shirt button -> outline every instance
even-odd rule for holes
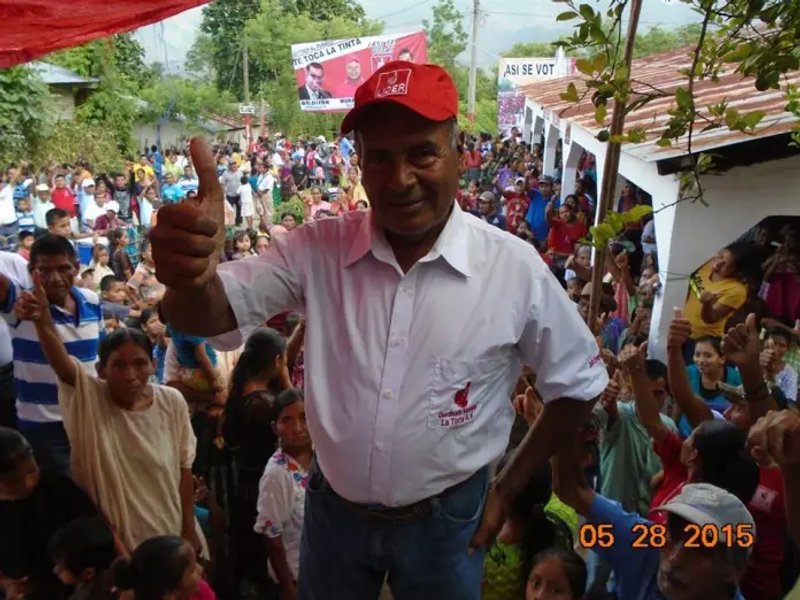
[[[384,390],[383,392],[383,396],[384,398],[391,399],[393,396],[393,394],[391,390]]]

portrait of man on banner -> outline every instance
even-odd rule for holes
[[[300,100],[311,100],[328,99],[332,97],[331,93],[323,88],[324,74],[324,69],[323,65],[317,62],[312,62],[306,66],[305,84],[298,88],[298,95]]]
[[[354,57],[347,61],[346,68],[346,76],[341,86],[337,95],[340,97],[350,97],[354,96],[356,90],[365,80],[363,76],[361,64],[358,58]]]

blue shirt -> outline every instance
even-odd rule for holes
[[[615,575],[615,587],[616,597],[620,600],[668,600],[658,589],[657,580],[660,550],[654,547],[632,548],[634,542],[642,533],[638,531],[632,531],[633,526],[637,524],[651,525],[651,522],[634,513],[625,512],[619,504],[599,494],[595,494],[587,518],[588,522],[596,526],[609,525],[614,536],[614,542],[610,547],[605,549],[595,546],[592,551],[602,560],[610,564]],[[733,600],[744,600],[738,589]]]
[[[506,218],[498,212],[494,213],[485,218],[479,211],[472,211],[473,215],[485,221],[490,224],[495,226],[503,230],[506,230]]]
[[[18,227],[20,231],[28,231],[32,232],[35,231],[35,223],[33,213],[30,211],[24,213],[18,211],[16,214],[17,217]]]
[[[167,329],[167,334],[172,340],[175,350],[176,359],[180,367],[195,369],[200,368],[200,364],[195,355],[195,350],[198,345],[204,345],[207,354],[213,367],[217,365],[217,357],[216,352],[213,347],[209,344],[205,338],[197,336],[191,336],[178,331],[168,324]]]
[[[352,144],[348,138],[343,137],[339,143],[339,150],[342,157],[345,163],[349,163],[350,156],[354,149]]]
[[[164,376],[166,353],[166,347],[157,343],[153,345],[153,359],[155,363],[155,378],[158,384],[164,384]]]
[[[703,399],[710,409],[722,415],[732,405],[724,395],[720,393],[710,398],[705,395],[701,392],[702,377],[695,364],[691,364],[687,368],[690,384],[692,389],[695,394]],[[726,365],[723,377],[723,382],[733,386],[738,386],[742,385],[741,377],[737,368]],[[691,436],[692,428],[686,416],[682,415],[678,423],[679,434],[684,438]]]
[[[0,307],[9,325],[12,341],[18,418],[21,427],[62,422],[61,412],[58,402],[58,384],[56,375],[48,363],[41,348],[34,323],[28,320],[20,321],[13,314],[12,310],[15,302],[24,289],[14,283],[9,289],[6,305]],[[56,328],[68,354],[80,360],[87,372],[94,377],[100,333],[104,326],[98,296],[93,292],[82,288],[72,287],[71,294],[77,306],[77,317],[59,307],[51,305],[50,310]]]
[[[178,184],[181,188],[184,197],[189,191],[197,191],[199,186],[199,181],[195,178],[187,178],[184,176],[178,181]]]
[[[162,186],[161,191],[162,198],[167,202],[172,203],[177,203],[182,199],[188,190],[184,191],[184,188],[178,182],[173,184],[166,184]]]

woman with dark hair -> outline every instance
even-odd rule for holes
[[[226,404],[223,434],[231,458],[233,475],[231,519],[233,534],[233,542],[241,575],[259,584],[266,584],[264,566],[267,559],[264,544],[254,530],[259,481],[270,457],[275,450],[277,439],[271,425],[275,397],[282,391],[293,388],[287,365],[287,340],[273,329],[261,327],[250,335],[231,375],[228,400]]]
[[[71,446],[71,475],[106,516],[123,544],[130,550],[152,536],[167,533],[181,535],[199,549],[203,536],[196,527],[193,511],[193,482],[191,469],[195,454],[196,441],[190,425],[187,405],[182,396],[174,389],[150,383],[154,370],[151,341],[143,332],[135,329],[120,329],[101,340],[97,369],[98,377],[89,374],[78,361],[67,353],[52,318],[38,272],[33,272],[34,291],[22,293],[15,309],[20,317],[34,321],[43,354],[59,379],[59,404],[63,413],[64,424]]]
[[[68,478],[54,471],[40,470],[29,442],[16,430],[0,427],[0,530],[2,538],[0,545],[0,597],[4,594],[6,599],[27,598],[34,600],[54,600],[66,597],[64,588],[53,574],[53,564],[47,552],[49,540],[59,529],[74,519],[96,515],[96,509],[84,493]]]
[[[215,594],[202,578],[202,568],[198,563],[194,548],[183,539],[175,536],[158,536],[146,540],[137,547],[129,559],[120,559],[112,567],[114,583],[120,591],[133,591],[133,600],[215,600]]]
[[[719,338],[724,334],[726,322],[733,312],[744,304],[747,298],[747,289],[744,280],[749,271],[748,259],[752,254],[749,245],[736,243],[720,251],[691,276],[689,282],[689,292],[683,312],[692,325],[692,335],[684,350],[684,358],[688,365],[692,360],[695,340],[703,336],[713,336]]]

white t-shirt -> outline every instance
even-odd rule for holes
[[[272,165],[278,168],[282,167],[284,165],[284,161],[281,156],[280,153],[276,152],[272,155]]]
[[[100,216],[106,213],[105,207],[98,206],[96,202],[93,202],[89,205],[88,205],[83,215],[83,223],[93,228],[95,220]]]
[[[34,197],[32,203],[32,210],[34,218],[34,223],[37,228],[43,229],[47,229],[46,219],[46,215],[48,211],[55,208],[55,205],[49,200],[46,202],[42,202],[38,197]]]
[[[2,189],[0,189],[0,225],[9,225],[17,221],[16,212],[13,198],[14,186],[9,184],[4,184]]]
[[[275,185],[275,178],[271,173],[267,172],[259,175],[257,182],[257,186],[260,193],[271,192]]]
[[[107,383],[87,373],[75,358],[77,377],[75,388],[59,382],[59,403],[62,409],[64,426],[71,444],[71,476],[109,520],[128,549],[132,549],[145,540],[158,535],[180,535],[182,527],[182,510],[179,487],[181,469],[190,469],[195,458],[196,440],[190,422],[187,402],[176,389],[152,384],[153,404],[141,411],[126,411],[111,402]]]
[[[249,183],[240,185],[238,190],[238,194],[240,199],[240,203],[244,206],[245,204],[252,205],[253,201],[252,192],[252,188]]]
[[[31,288],[31,282],[29,273],[27,267],[27,261],[19,254],[7,252],[0,252],[0,273],[22,288],[27,289]],[[13,360],[13,350],[10,331],[7,323],[5,319],[0,318],[0,366],[4,366],[10,364]]]

